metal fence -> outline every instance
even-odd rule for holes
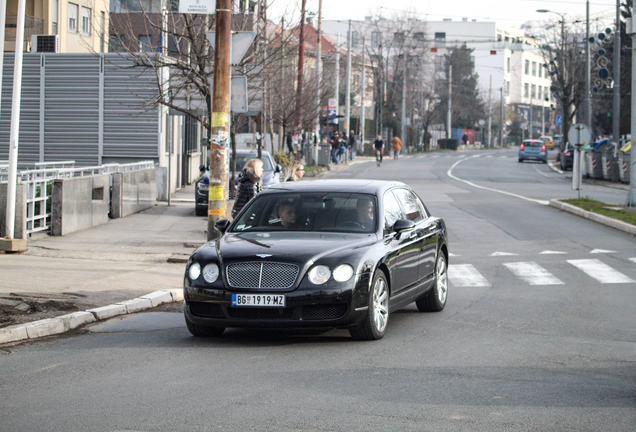
[[[133,171],[154,168],[154,161],[145,161],[126,164],[110,164],[88,167],[74,167],[75,161],[60,161],[54,162],[35,163],[33,170],[23,170],[18,172],[18,182],[27,185],[27,196],[26,200],[27,206],[26,228],[27,234],[50,230],[52,181],[57,179],[89,176]],[[8,182],[8,165],[0,160],[0,183]]]

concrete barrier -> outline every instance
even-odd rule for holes
[[[61,236],[107,223],[110,209],[110,174],[105,174],[86,177],[78,177],[53,180],[51,215],[51,234],[55,236]]]
[[[157,196],[157,176],[156,169],[150,169],[118,173],[113,173],[112,189],[111,212],[111,218],[118,218],[125,217],[151,207],[155,205]]]
[[[26,202],[27,196],[26,197],[27,188],[25,184],[18,183],[16,190],[16,205],[15,212],[14,239],[26,240],[27,236],[26,228],[27,206]],[[8,184],[2,183],[0,186],[0,238],[6,235],[5,231],[7,192]]]

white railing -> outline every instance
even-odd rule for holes
[[[18,171],[18,182],[27,185],[27,207],[26,228],[27,234],[43,231],[48,231],[50,227],[51,209],[51,192],[53,180],[65,178],[84,177],[121,172],[128,172],[154,168],[154,161],[145,161],[126,164],[120,164],[116,163],[89,167],[74,167],[74,161],[63,161],[59,162],[47,162],[34,164],[36,169]],[[4,165],[4,161],[0,161],[0,183],[6,183],[8,179],[8,164]]]

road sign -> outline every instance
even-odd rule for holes
[[[233,31],[231,35],[231,57],[230,61],[231,65],[238,65],[241,61],[254,40],[256,36],[256,32],[248,31]],[[209,31],[205,33],[212,47],[215,47],[215,31]]]
[[[562,117],[561,115],[557,115],[556,118],[556,125],[561,126],[562,124]]]
[[[571,144],[576,145],[583,145],[590,144],[592,139],[591,131],[586,125],[582,124],[575,124],[569,129],[568,134],[568,139]]]
[[[334,109],[329,109],[328,112],[328,117],[329,119],[333,119],[337,117],[336,110]]]
[[[203,14],[210,15],[215,13],[215,0],[179,0],[179,13],[184,14]]]
[[[231,111],[236,114],[237,113],[247,113],[248,111],[247,77],[242,76],[231,77]]]
[[[480,126],[486,125],[485,124],[485,120],[481,119],[480,118],[479,122],[478,122]]]

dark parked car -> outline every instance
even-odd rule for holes
[[[271,187],[258,195],[239,213],[234,221],[220,220],[215,226],[224,233],[221,238],[203,245],[192,254],[186,267],[184,282],[185,318],[188,329],[194,336],[220,336],[227,327],[262,328],[347,328],[356,339],[375,340],[384,336],[391,313],[415,301],[419,311],[436,312],[443,310],[447,300],[448,278],[447,230],[444,221],[430,214],[418,196],[404,183],[366,180],[326,180],[311,182],[289,182]]]
[[[567,142],[567,146],[565,151],[559,153],[559,160],[561,171],[565,171],[569,169],[572,169],[573,165],[573,161],[575,146]]]
[[[200,168],[202,175],[195,183],[195,207],[197,216],[207,216],[209,185],[209,170],[202,164]],[[281,166],[276,164],[268,152],[262,151],[263,169],[263,187],[265,188],[281,182],[280,174],[282,170]],[[237,156],[235,184],[238,175],[242,170],[248,160],[258,157],[256,150],[245,150],[237,150]],[[229,163],[231,173],[232,158],[230,153]]]
[[[520,145],[518,157],[518,161],[522,162],[526,160],[536,160],[544,162],[542,163],[547,163],[548,153],[547,147],[543,140],[539,139],[535,140],[524,140]]]

